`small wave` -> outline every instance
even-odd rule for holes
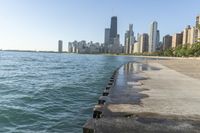
[[[0,132],[54,132],[66,132],[77,133],[82,131],[82,126],[87,119],[92,115],[92,108],[97,102],[98,97],[102,94],[102,89],[106,84],[108,79],[111,75],[115,68],[119,67],[122,64],[135,58],[114,57],[104,56],[72,55],[41,53],[19,53],[9,52],[4,54],[0,70],[0,94],[1,98],[0,111],[0,126],[5,128],[0,128]]]

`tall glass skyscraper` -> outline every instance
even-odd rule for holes
[[[148,50],[151,54],[151,52],[155,52],[156,50],[156,46],[158,46],[159,40],[158,24],[155,20],[151,25],[150,27],[149,40],[149,49]]]
[[[200,16],[199,14],[196,18],[196,27],[195,40],[196,42],[200,42],[199,37],[200,39],[200,31],[199,27],[200,23]]]
[[[110,44],[113,44],[114,42],[114,38],[118,37],[117,36],[117,18],[118,17],[114,16],[111,18],[111,22],[110,35]]]
[[[133,29],[133,24],[131,24],[129,25],[129,29],[125,34],[125,54],[132,54],[133,50],[133,46],[135,42],[134,34]]]

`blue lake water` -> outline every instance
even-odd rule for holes
[[[33,132],[44,133],[48,132],[69,133],[81,133],[83,124],[90,118],[92,117],[92,109],[97,102],[98,98],[102,93],[103,88],[106,86],[107,82],[114,70],[121,65],[130,61],[140,60],[132,57],[118,56],[92,55],[60,54],[54,53],[12,52],[0,51],[0,132],[10,132],[29,133]]]

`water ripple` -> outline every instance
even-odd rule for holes
[[[135,59],[130,57],[105,56],[101,55],[80,55],[66,54],[42,53],[20,52],[4,52],[0,51],[0,98],[0,132],[6,132],[35,133],[54,132],[77,133],[82,132],[82,126],[88,118],[92,117],[92,109],[101,93],[113,71],[121,65]]]

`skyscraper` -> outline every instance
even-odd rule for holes
[[[177,33],[173,35],[172,40],[172,47],[174,48],[180,45],[182,45],[183,35],[183,33]]]
[[[199,37],[200,39],[200,28],[199,30],[200,26],[200,15],[196,17],[196,27],[195,38],[195,42],[199,42],[200,41]]]
[[[133,50],[133,48],[135,41],[133,29],[133,25],[131,24],[129,25],[129,29],[125,34],[125,54],[132,54]]]
[[[108,53],[109,49],[110,39],[110,28],[106,28],[105,30],[104,41],[104,52],[107,53]]]
[[[69,42],[68,45],[68,53],[72,53],[73,49],[73,43]]]
[[[58,52],[61,53],[63,52],[63,42],[64,41],[60,40],[58,42]]]
[[[113,44],[114,42],[114,38],[118,37],[117,36],[117,18],[118,17],[114,16],[111,18],[111,22],[110,35],[110,44]]]
[[[104,41],[104,45],[103,49],[105,53],[122,53],[118,51],[122,51],[122,46],[120,44],[120,39],[118,34],[117,33],[117,16],[113,16],[112,18],[111,16],[111,23],[110,28],[106,28],[105,31]]]
[[[183,33],[183,39],[182,43],[183,45],[188,44],[190,43],[190,39],[191,35],[190,36],[191,32],[191,28],[189,24],[184,30]]]
[[[161,49],[159,48],[161,47],[160,44],[160,32],[161,31],[157,30],[156,43],[156,51]]]
[[[114,42],[111,53],[113,53],[117,54],[121,53],[120,42],[120,37],[118,33],[117,37],[114,38]]]
[[[110,28],[106,28],[105,30],[104,43],[105,45],[109,45],[110,35]]]
[[[149,40],[149,49],[148,50],[151,54],[151,52],[155,52],[156,50],[156,46],[160,45],[158,44],[159,42],[158,41],[159,39],[158,32],[159,34],[158,29],[158,24],[155,20],[151,25],[150,27]]]
[[[135,42],[134,44],[134,48],[133,53],[140,53],[140,46],[139,42]]]
[[[145,34],[142,34],[139,41],[141,42],[139,42],[140,46],[140,53],[148,52],[149,39],[149,35],[147,33],[143,33]]]
[[[195,42],[195,33],[196,27],[191,27],[190,31],[190,35],[189,39],[190,37],[189,44],[194,44]]]
[[[124,38],[124,53],[127,54],[129,53],[129,45],[128,40],[129,42],[128,35],[128,31],[126,31]]]
[[[168,35],[167,35],[163,37],[163,50],[164,50],[168,49],[172,47],[172,36]]]

